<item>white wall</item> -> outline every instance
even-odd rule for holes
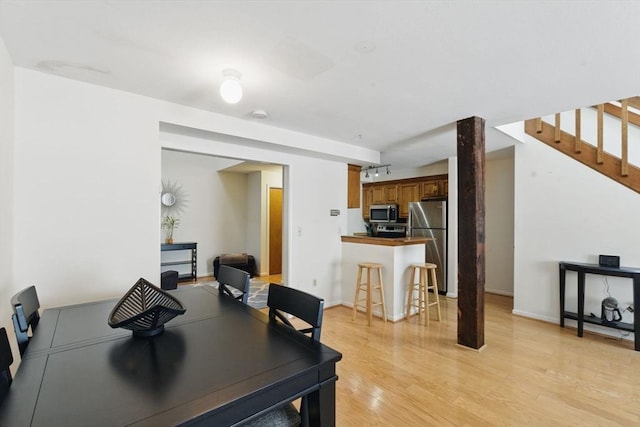
[[[43,307],[82,302],[121,295],[141,276],[155,282],[159,277],[159,231],[160,151],[158,147],[158,123],[155,101],[142,97],[23,69],[15,68],[16,100],[14,182],[15,199],[14,256],[14,283],[19,289],[35,283]]]
[[[174,242],[194,241],[198,243],[198,264],[197,273],[198,277],[213,275],[213,261],[216,256],[225,253],[247,252],[247,175],[220,171],[238,161],[211,156],[162,150],[162,180],[175,182],[180,185],[186,194],[188,204],[181,214],[176,215],[180,220],[180,226],[174,230]],[[189,259],[182,253],[167,253],[163,254],[164,261]],[[171,270],[183,267],[180,274],[190,272],[190,266],[172,266]]]
[[[620,255],[622,266],[640,266],[640,228],[638,222],[640,211],[640,195],[526,135],[525,143],[516,145],[515,158],[515,196],[514,313],[520,314],[556,323],[559,322],[558,261],[598,263],[598,254]],[[606,295],[604,277],[588,275],[585,312],[600,313],[600,302]],[[629,279],[606,278],[612,295],[625,305],[632,301],[632,288]],[[576,275],[567,273],[567,310],[576,311]],[[618,334],[613,329],[601,328],[602,333]],[[624,320],[631,321],[631,315],[627,312]],[[584,327],[594,329],[592,324]]]
[[[485,189],[486,187],[485,200],[486,215],[485,222],[485,255],[486,267],[485,290],[492,293],[513,296],[513,274],[514,210],[514,166],[513,149],[511,149],[511,156],[493,160],[486,160]]]
[[[292,286],[309,290],[325,298],[328,306],[339,301],[340,232],[346,228],[346,216],[329,217],[329,208],[346,209],[346,161],[321,160],[282,152],[288,145],[306,155],[314,155],[316,149],[333,150],[323,157],[348,158],[352,161],[367,162],[373,155],[371,150],[356,149],[344,144],[139,96],[15,67],[15,120],[13,284],[17,289],[36,283],[43,308],[120,296],[141,276],[158,282],[160,273],[160,217],[161,147],[289,165],[290,188],[285,193],[289,228],[300,232],[286,232],[287,250],[290,255],[287,274]],[[159,134],[160,123],[171,123],[235,138],[232,142],[211,140],[183,143],[161,140]],[[311,289],[314,277],[319,285]],[[237,142],[241,137],[252,143]]]
[[[263,239],[262,225],[263,221],[262,194],[262,172],[254,172],[247,175],[246,210],[247,223],[246,224],[247,248],[245,252],[254,256],[256,263],[256,267],[261,273],[264,262],[263,251],[264,246]]]
[[[0,325],[7,328],[10,336],[12,336],[10,299],[16,289],[13,282],[13,227],[14,223],[13,206],[13,171],[14,135],[14,73],[12,63],[3,40],[0,37],[0,196],[4,202],[0,204],[0,302]]]
[[[166,148],[176,150],[285,165],[283,183],[284,192],[283,225],[287,230],[283,231],[283,281],[289,285],[324,297],[326,306],[339,304],[341,300],[341,244],[340,235],[346,231],[347,219],[345,213],[335,217],[330,216],[330,209],[338,209],[342,212],[346,212],[347,188],[347,168],[345,163],[318,159],[268,150],[255,146],[251,147],[227,141],[222,134],[183,135],[175,133],[162,135],[161,145]],[[203,123],[201,127],[206,127],[209,123]],[[313,285],[315,279],[317,286]]]
[[[344,163],[325,161],[313,161],[307,158],[301,158],[289,167],[289,178],[285,183],[285,197],[289,196],[294,208],[291,212],[291,244],[289,254],[290,263],[298,268],[291,269],[290,284],[312,293],[321,292],[326,301],[325,305],[339,304],[341,300],[341,235],[346,231],[347,219],[345,214],[347,203],[347,168]],[[330,209],[338,209],[342,213],[338,216],[330,216]],[[318,287],[312,286],[315,279]]]

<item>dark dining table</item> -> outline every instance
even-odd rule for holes
[[[284,326],[270,323],[266,314],[228,297],[218,295],[217,289],[209,286],[182,286],[171,292],[186,308],[186,313],[168,322],[163,333],[151,338],[134,338],[131,331],[108,327],[107,319],[117,299],[43,310],[37,331],[30,342],[6,399],[0,407],[0,426],[152,426],[185,425],[230,426],[255,417],[302,396],[307,395],[311,426],[335,426],[335,400],[336,364],[342,357],[341,353]]]

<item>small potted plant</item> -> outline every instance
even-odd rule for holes
[[[180,220],[170,215],[164,217],[162,223],[162,227],[165,232],[166,236],[166,244],[173,244],[173,233],[174,229],[178,227]]]

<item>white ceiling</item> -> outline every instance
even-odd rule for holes
[[[640,94],[640,1],[168,1],[0,0],[0,31],[15,65],[250,120],[253,109],[264,109],[270,114],[265,123],[382,151],[382,162],[399,167],[419,167],[456,154],[455,121],[475,115],[487,120],[487,150],[501,149],[512,142],[491,127],[550,113]],[[217,92],[225,67],[241,71],[245,97],[236,106],[223,103]]]

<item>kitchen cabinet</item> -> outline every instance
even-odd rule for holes
[[[411,183],[403,184],[398,185],[400,189],[399,206],[399,218],[408,218],[408,203],[420,200],[419,194],[420,190],[420,183],[416,182]]]
[[[372,204],[382,204],[386,203],[386,186],[382,185],[376,185],[378,186],[373,186],[371,187],[372,191]]]
[[[448,195],[448,178],[446,174],[441,175],[429,176],[370,183],[366,183],[362,185],[362,209],[364,220],[369,220],[369,207],[373,204],[380,204],[397,203],[399,206],[399,218],[408,218],[408,203],[420,201],[423,198]]]
[[[440,180],[427,180],[421,183],[421,189],[420,198],[424,198],[437,196],[441,195],[440,190]]]
[[[360,181],[361,167],[357,165],[348,164],[348,193],[347,208],[360,208],[360,192],[361,186]]]
[[[370,215],[369,209],[372,203],[373,197],[373,189],[370,187],[364,187],[363,185],[363,198],[362,196],[363,203],[362,214],[365,219],[369,219],[369,215]]]
[[[385,195],[386,193],[385,203],[398,203],[398,186],[396,185],[386,185],[385,188]]]

